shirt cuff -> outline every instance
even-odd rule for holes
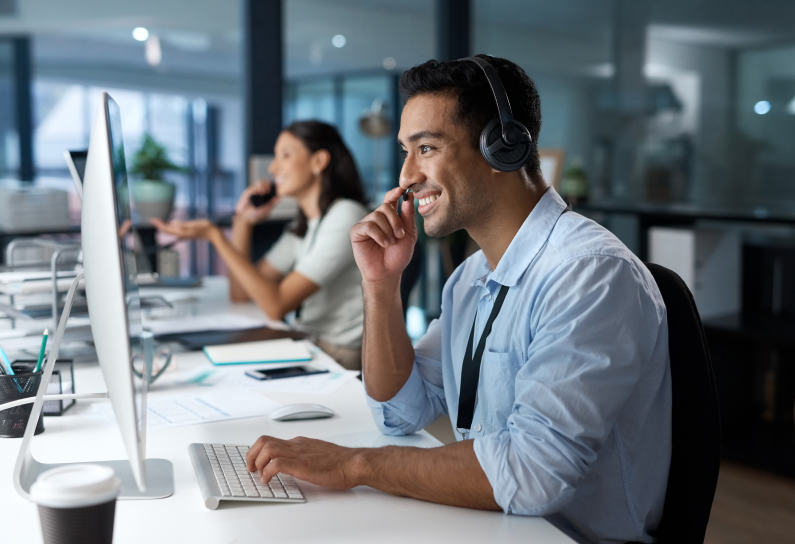
[[[425,397],[423,382],[415,364],[407,381],[393,398],[384,402],[380,402],[373,399],[367,394],[365,385],[366,401],[371,410],[376,424],[383,433],[389,435],[401,435],[414,433],[423,416],[424,403],[422,402]]]
[[[510,504],[518,488],[518,484],[515,478],[510,474],[503,474],[503,460],[507,458],[510,445],[510,435],[508,430],[498,432],[474,439],[473,448],[477,459],[492,487],[494,499],[505,513],[511,513]]]

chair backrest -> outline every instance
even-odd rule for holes
[[[669,269],[655,264],[646,264],[655,279],[667,309],[670,361],[672,380],[672,455],[663,514],[658,530],[659,543],[703,543],[716,487],[719,469],[721,435],[717,392],[705,336],[693,296],[681,278]]]

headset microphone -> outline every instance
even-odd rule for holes
[[[512,112],[506,91],[495,69],[484,59],[477,57],[468,57],[459,60],[473,62],[479,66],[485,75],[492,90],[498,109],[499,117],[488,123],[480,134],[480,150],[487,163],[494,169],[505,172],[511,172],[520,169],[529,159],[532,149],[532,138],[527,128],[513,118]]]

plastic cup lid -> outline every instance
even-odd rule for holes
[[[31,496],[34,501],[42,506],[54,508],[78,508],[96,505],[111,501],[116,498],[120,490],[121,482],[112,468],[103,465],[91,464],[76,464],[53,468],[39,475],[36,481],[31,487]]]

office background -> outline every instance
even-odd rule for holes
[[[98,0],[1,0],[0,5],[0,177],[74,191],[62,151],[86,148],[100,90],[107,90],[120,105],[128,160],[149,133],[184,170],[167,174],[177,188],[175,217],[228,218],[248,178],[250,156],[269,154],[281,126],[298,119],[318,118],[337,125],[353,152],[373,203],[397,182],[400,162],[395,136],[402,106],[396,86],[402,70],[431,58],[452,59],[476,52],[504,56],[520,64],[536,82],[542,98],[543,125],[538,145],[560,161],[556,183],[580,211],[607,226],[645,261],[651,257],[650,237],[659,226],[729,232],[739,244],[732,271],[694,272],[694,283],[721,284],[726,274],[738,277],[738,301],[730,311],[704,317],[721,395],[725,458],[786,478],[795,477],[795,350],[792,343],[795,336],[795,4],[789,0],[460,0],[247,0],[140,0],[133,2]],[[415,336],[439,310],[440,289],[447,275],[474,247],[460,234],[441,240],[424,240],[423,272],[412,294],[408,325]],[[205,243],[179,243],[182,274],[223,273],[223,266]],[[391,123],[387,136],[378,139],[362,132],[360,119],[374,112]],[[270,241],[285,224],[281,221],[262,236]],[[76,224],[80,205],[73,193],[70,202]]]

